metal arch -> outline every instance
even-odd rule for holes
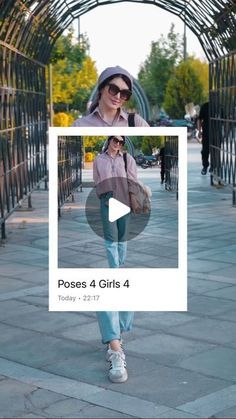
[[[129,154],[131,154],[134,158],[135,150],[135,149],[132,141],[130,137],[126,137],[126,142],[128,149]]]
[[[47,151],[46,142],[47,118],[45,65],[49,62],[51,50],[58,37],[74,19],[98,6],[118,3],[126,0],[0,0],[0,160],[1,164],[11,158],[12,171],[6,164],[0,184],[0,225],[25,194],[29,194],[47,172]],[[198,38],[210,62],[211,85],[210,95],[212,150],[214,175],[232,184],[235,195],[236,183],[235,150],[236,146],[235,83],[236,33],[236,0],[127,0],[132,3],[148,4],[162,8],[180,17]],[[221,99],[225,104],[225,115],[221,114]],[[144,116],[145,106],[141,101],[143,107],[141,111]],[[214,142],[218,134],[220,135],[218,143]],[[137,90],[137,97],[142,94]],[[6,153],[6,145],[10,151]],[[17,168],[18,175],[14,176]]]
[[[150,109],[148,100],[144,91],[137,80],[134,77],[133,82],[133,92],[134,96],[137,101],[139,112],[142,117],[147,121],[150,120]],[[91,96],[90,94],[89,102],[92,102],[95,96],[96,96],[97,88],[97,84],[92,91]]]
[[[124,0],[46,0],[39,1],[32,0],[2,0],[2,4],[0,14],[0,39],[7,44],[13,46],[28,56],[45,64],[49,61],[50,51],[57,38],[74,19],[99,6],[123,2]],[[133,3],[137,2],[156,6],[168,11],[180,17],[198,38],[209,60],[213,60],[235,49],[236,41],[236,24],[235,20],[236,10],[236,0],[127,0]]]

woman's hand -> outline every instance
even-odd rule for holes
[[[131,193],[130,194],[130,202],[131,210],[135,213],[139,213],[141,212],[141,208],[136,198],[135,194]]]

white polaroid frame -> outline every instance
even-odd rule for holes
[[[73,127],[68,128],[60,127],[49,127],[49,134],[49,311],[187,311],[187,305],[187,129],[175,127],[102,127],[95,128]],[[179,172],[178,213],[178,268],[167,268],[111,269],[79,268],[58,268],[58,163],[57,159],[58,141],[58,136],[109,136],[112,135],[135,136],[178,136]],[[85,288],[58,288],[58,280],[81,282],[85,283]],[[120,288],[111,287],[101,288],[100,281],[105,279],[109,283],[119,282]],[[125,287],[124,282],[129,279],[129,288]],[[89,284],[94,280],[96,284],[95,288]]]

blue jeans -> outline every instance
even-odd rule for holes
[[[108,262],[110,268],[118,268],[123,266],[125,262],[127,251],[127,238],[129,219],[129,214],[125,215],[114,222],[110,222],[108,218],[108,213],[109,209],[108,204],[108,200],[112,197],[112,193],[109,193],[102,195],[100,200],[101,206],[101,214],[103,226],[103,230],[105,242],[105,246],[107,254]]]
[[[131,330],[134,316],[134,312],[129,312],[108,311],[106,312],[97,312],[97,316],[100,330],[102,338],[102,342],[105,344],[112,340],[116,339],[120,340],[122,332]]]
[[[106,252],[107,252],[108,262],[110,268],[118,268],[123,266],[125,261],[127,250],[127,238],[129,218],[129,214],[126,215],[111,223],[108,218],[108,200],[112,197],[112,193],[107,193],[102,196],[100,201],[101,203],[101,214],[102,218],[104,235]],[[121,332],[131,330],[134,314],[134,312],[117,312],[108,311],[104,312],[97,312],[98,321],[103,343],[107,343],[115,339],[121,340]]]

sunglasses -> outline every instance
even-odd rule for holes
[[[112,139],[115,144],[124,145],[124,141],[120,140],[119,139],[114,137],[113,139]]]
[[[132,94],[132,92],[128,89],[120,89],[116,84],[110,83],[108,85],[108,91],[111,96],[116,96],[119,92],[120,94],[120,99],[125,100],[123,101],[128,101],[130,98]]]

